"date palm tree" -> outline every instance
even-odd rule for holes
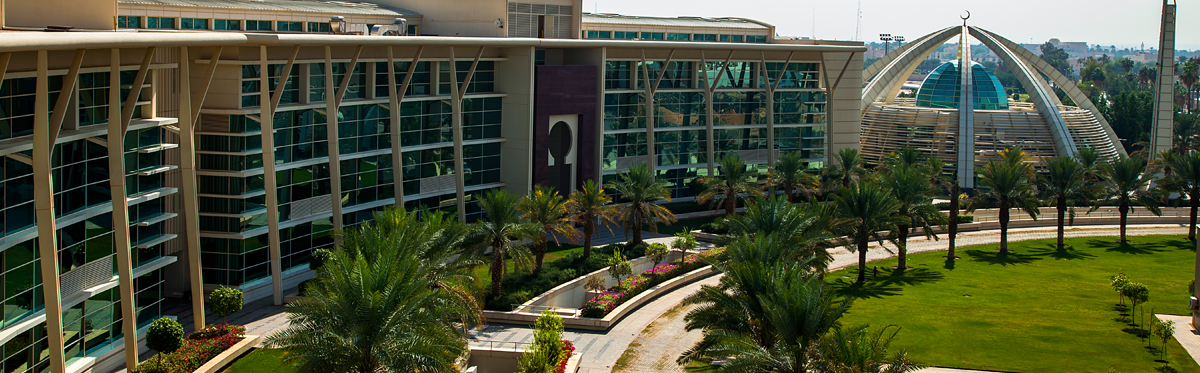
[[[376,215],[381,219],[364,225],[355,232],[346,235],[340,250],[335,250],[304,300],[288,304],[288,327],[267,338],[267,345],[288,351],[286,359],[295,365],[297,372],[453,371],[456,362],[467,350],[466,339],[460,328],[462,322],[473,319],[479,312],[477,303],[462,302],[451,288],[459,286],[464,278],[470,278],[470,267],[455,258],[471,258],[460,254],[466,229],[454,220],[431,212],[418,219],[416,214],[395,210]]]
[[[703,285],[700,290],[684,299],[683,304],[697,306],[685,316],[686,330],[703,330],[703,338],[676,360],[682,365],[704,356],[728,356],[733,358],[721,368],[721,372],[803,372],[810,363],[806,354],[849,308],[851,301],[848,297],[840,299],[814,274],[805,270],[807,265],[801,261],[790,260],[792,251],[786,240],[774,234],[742,236],[728,247],[729,260],[714,261],[713,265],[725,274],[717,286]]]
[[[833,157],[832,161],[823,171],[822,180],[824,189],[831,191],[839,188],[847,188],[854,182],[866,177],[870,173],[864,167],[865,161],[857,149],[851,148],[846,148],[841,150]]]
[[[730,236],[735,240],[739,237],[772,234],[788,242],[795,252],[792,259],[815,258],[810,264],[822,272],[833,259],[826,249],[827,242],[834,238],[828,229],[835,217],[835,209],[830,205],[817,203],[797,204],[791,203],[781,196],[772,196],[747,203],[744,213],[727,219],[729,234],[722,237],[721,241]]]
[[[1183,194],[1187,195],[1189,201],[1190,215],[1188,240],[1196,241],[1198,209],[1200,211],[1200,152],[1191,151],[1185,154],[1178,154],[1170,158],[1170,168],[1174,172],[1163,180],[1165,185],[1172,186]]]
[[[699,182],[705,186],[705,190],[696,196],[696,202],[701,205],[710,201],[724,205],[726,217],[735,215],[738,197],[759,196],[763,194],[761,189],[757,183],[757,172],[747,168],[746,164],[736,154],[728,154],[718,159],[719,175],[700,178]]]
[[[1097,200],[1089,212],[1097,210],[1106,202],[1115,202],[1118,206],[1118,211],[1120,215],[1120,242],[1127,243],[1126,232],[1128,214],[1135,205],[1143,206],[1157,216],[1161,216],[1161,211],[1158,207],[1157,188],[1149,188],[1154,172],[1147,172],[1147,163],[1143,160],[1138,158],[1122,156],[1115,160],[1100,165],[1099,170],[1101,193],[1101,198]]]
[[[1011,148],[1001,151],[1001,159],[989,161],[983,168],[980,173],[983,192],[973,199],[973,205],[988,204],[997,206],[999,210],[999,220],[1001,231],[1000,253],[1008,253],[1008,237],[1007,233],[1010,220],[1010,208],[1019,208],[1025,211],[1031,218],[1036,219],[1039,213],[1038,206],[1039,201],[1032,181],[1035,177],[1034,170],[1028,163],[1024,162],[1024,151],[1018,148]]]
[[[946,218],[932,202],[932,198],[937,192],[935,185],[929,182],[930,174],[924,167],[923,161],[913,164],[898,164],[888,168],[886,173],[880,177],[882,185],[887,188],[891,195],[898,202],[898,208],[892,212],[905,220],[897,224],[896,229],[898,252],[898,268],[902,270],[907,269],[907,238],[915,228],[921,228],[927,238],[938,238],[931,228],[935,225],[943,225]]]
[[[527,268],[530,264],[530,252],[521,242],[526,239],[535,240],[542,230],[536,223],[530,223],[522,220],[518,210],[519,199],[506,190],[494,189],[486,192],[479,198],[478,203],[486,217],[473,224],[474,233],[485,247],[490,250],[491,258],[490,270],[491,278],[491,296],[500,296],[502,289],[502,282],[506,269],[505,258],[514,258],[519,266]]]
[[[902,349],[891,354],[888,350],[891,342],[900,329],[894,325],[885,326],[872,332],[867,325],[852,327],[841,326],[833,329],[810,352],[814,364],[812,371],[827,373],[899,373],[915,371],[924,368],[907,357],[907,351]]]
[[[804,161],[799,151],[791,151],[783,154],[771,168],[768,175],[768,179],[771,184],[780,187],[785,194],[788,202],[796,202],[793,192],[798,192],[799,195],[806,199],[812,199],[812,190],[816,185],[816,178],[811,174],[805,172]]]
[[[541,273],[544,257],[546,253],[549,239],[553,239],[556,244],[561,244],[558,237],[561,236],[573,241],[581,234],[572,225],[567,217],[570,212],[568,203],[553,187],[537,185],[530,194],[520,200],[517,207],[522,213],[525,220],[537,225],[541,232],[533,239],[535,259],[533,274]]]
[[[569,213],[567,220],[582,227],[582,238],[584,249],[583,258],[590,258],[592,245],[592,238],[597,232],[597,227],[603,227],[612,233],[611,225],[617,224],[619,213],[617,206],[611,204],[612,200],[594,180],[589,179],[576,191],[572,192],[567,202]]]
[[[872,238],[882,242],[884,238],[883,231],[895,231],[897,227],[907,221],[904,217],[895,215],[901,204],[888,190],[872,182],[862,181],[842,190],[835,197],[837,209],[837,215],[840,221],[837,225],[845,228],[851,240],[846,246],[859,254],[859,272],[856,282],[861,283],[865,281],[866,265],[866,256],[869,243]]]
[[[1085,198],[1092,191],[1086,177],[1086,171],[1083,165],[1076,159],[1072,157],[1061,156],[1048,159],[1044,161],[1046,172],[1040,175],[1040,187],[1048,198],[1047,203],[1055,206],[1057,210],[1057,247],[1064,248],[1065,224],[1068,211],[1073,222],[1075,214],[1073,207],[1068,207],[1068,200],[1078,198]]]
[[[613,190],[628,202],[619,205],[619,217],[625,227],[626,233],[633,230],[633,239],[629,242],[636,245],[642,243],[642,228],[648,225],[651,232],[658,233],[658,222],[669,224],[676,222],[676,216],[669,210],[657,204],[659,200],[670,201],[670,195],[665,183],[658,181],[652,169],[645,162],[631,167],[627,172],[618,172],[618,181],[612,184]]]

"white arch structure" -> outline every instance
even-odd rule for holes
[[[899,47],[863,70],[864,87],[861,103],[865,145],[870,126],[880,123],[873,118],[886,116],[879,110],[901,109],[894,105],[898,93],[907,78],[924,60],[943,44],[957,36],[964,40],[959,45],[970,45],[966,41],[968,35],[981,42],[1001,59],[1015,74],[1030,96],[1032,107],[1025,106],[1020,111],[1031,117],[1034,109],[1046,128],[1036,130],[1042,140],[1053,144],[1053,155],[1066,156],[1074,155],[1081,147],[1092,146],[1105,158],[1126,154],[1114,132],[1097,108],[1073,82],[1040,57],[1020,45],[987,30],[965,25],[941,29]],[[959,181],[964,188],[974,188],[974,164],[980,161],[975,151],[975,143],[981,141],[976,135],[976,117],[995,118],[996,111],[959,110],[957,126],[953,126],[954,149]],[[959,55],[963,83],[960,87],[960,108],[970,108],[973,104],[969,48],[962,48]],[[1054,85],[1064,90],[1079,108],[1064,106],[1053,90]],[[1003,123],[986,123],[991,128],[1003,127]],[[949,127],[938,129],[942,135]]]

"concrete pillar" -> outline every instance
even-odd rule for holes
[[[195,134],[196,118],[193,113],[197,110],[192,103],[190,83],[190,62],[187,55],[188,47],[181,47],[180,72],[179,108],[181,189],[183,205],[182,217],[185,221],[187,260],[191,295],[193,321],[196,331],[206,326],[204,301],[205,295],[202,276],[201,247],[199,228],[198,181],[196,162],[196,139]],[[207,81],[211,81],[213,71],[217,62],[215,58],[209,67],[210,71],[206,76]]]
[[[465,223],[465,180],[463,148],[462,123],[462,115],[461,111],[462,101],[462,95],[460,91],[456,65],[455,53],[453,47],[449,47],[449,57],[450,77],[451,81],[450,88],[452,112],[452,122],[453,152],[455,164],[454,172],[455,176],[457,213],[459,221]]]
[[[125,336],[124,343],[126,366],[130,369],[138,365],[137,324],[133,280],[127,194],[125,183],[125,167],[123,153],[123,138],[127,128],[121,115],[120,53],[118,49],[112,49],[110,56],[109,98],[107,144],[108,151],[110,191],[113,209],[112,220],[117,266],[122,319],[122,331]],[[186,58],[186,47],[181,47],[181,68]],[[140,91],[135,87],[130,94],[135,95]]]
[[[54,190],[51,174],[51,157],[56,136],[50,132],[57,132],[50,128],[48,88],[48,52],[40,49],[37,53],[37,64],[34,119],[33,150],[33,168],[35,191],[35,213],[39,238],[38,242],[45,309],[50,371],[54,373],[65,373],[65,355],[63,349],[63,327],[60,289],[55,217],[53,200]]]
[[[1175,64],[1176,4],[1171,4],[1164,0],[1163,5],[1159,48],[1158,75],[1154,84],[1155,94],[1154,109],[1151,133],[1151,156],[1157,155],[1162,150],[1172,149],[1173,133]]]
[[[341,195],[342,189],[340,182],[340,161],[338,115],[340,104],[334,84],[332,64],[332,54],[330,46],[325,46],[325,61],[324,65],[325,79],[325,102],[328,154],[330,174],[330,183],[332,199],[332,223],[334,231],[341,231],[343,227]],[[343,80],[348,79],[353,75],[355,64],[351,64],[348,68]]]
[[[279,228],[277,178],[275,168],[273,129],[273,121],[274,109],[271,97],[267,49],[265,45],[260,47],[260,121],[264,178],[265,203],[267,207],[270,268],[272,279],[273,299],[274,305],[281,305],[283,301],[282,277]],[[282,76],[286,76],[291,71],[284,71]],[[280,90],[284,83],[281,78]]]

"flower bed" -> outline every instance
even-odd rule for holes
[[[708,265],[705,259],[725,253],[723,247],[687,256],[680,261],[660,265],[638,274],[631,276],[586,302],[581,307],[581,313],[582,317],[601,318],[631,298],[665,281]]]
[[[186,338],[182,346],[175,352],[152,358],[144,362],[133,370],[134,373],[185,373],[194,371],[213,358],[232,347],[243,339],[246,327],[235,325],[223,324],[209,327],[193,333]]]
[[[568,340],[562,340],[562,351],[560,356],[560,360],[556,368],[556,373],[565,373],[568,362],[573,353],[575,349],[572,342]]]

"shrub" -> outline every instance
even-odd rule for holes
[[[680,232],[675,235],[676,238],[672,241],[672,248],[681,251],[684,256],[686,256],[687,252],[695,249],[697,244],[696,237],[690,232]]]
[[[161,359],[150,359],[140,363],[133,369],[128,372],[132,373],[172,373],[173,371],[170,363]]]
[[[314,271],[318,271],[324,266],[325,262],[331,259],[333,255],[332,251],[326,248],[323,248],[314,250],[311,256],[309,263],[309,268]]]
[[[654,264],[656,266],[662,262],[667,256],[670,252],[670,248],[668,248],[665,244],[659,243],[655,243],[650,245],[646,252],[646,256],[649,257]]]
[[[245,328],[241,326],[224,324],[212,326],[193,333],[186,338],[178,349],[158,359],[153,359],[141,364],[131,371],[131,373],[181,373],[192,372],[216,356],[232,347],[243,339]]]
[[[974,216],[972,215],[958,215],[958,223],[963,224],[969,224],[974,222]]]
[[[728,226],[725,220],[722,217],[721,219],[717,219],[712,222],[702,225],[700,230],[705,233],[711,234],[722,235],[729,233]]]
[[[585,290],[592,291],[600,291],[605,290],[605,282],[604,278],[598,275],[594,275],[587,278],[584,285]]]
[[[539,373],[562,372],[565,367],[565,359],[570,357],[570,352],[564,353],[565,347],[570,344],[562,339],[564,327],[561,317],[547,309],[535,322],[534,329],[534,342],[518,361],[520,373]]]
[[[225,318],[227,315],[232,314],[242,309],[243,303],[243,294],[241,290],[222,286],[209,294],[208,304],[212,311],[222,316],[222,323],[226,323]]]
[[[614,278],[617,281],[621,281],[621,278],[632,274],[632,264],[619,250],[612,255],[608,262],[608,271],[609,276]]]
[[[652,287],[670,279],[708,265],[707,258],[712,258],[724,254],[724,249],[716,249],[691,255],[677,262],[656,266],[646,271],[630,277],[603,292],[593,299],[586,302],[581,306],[581,313],[582,317],[601,318],[628,300]]]
[[[301,282],[298,286],[298,292],[300,296],[309,296],[311,291],[316,284],[316,279],[308,279],[310,280],[305,280]]]
[[[171,353],[179,349],[183,343],[182,338],[184,334],[182,326],[176,321],[164,317],[153,321],[149,326],[146,337],[146,342],[147,348],[163,354]]]

